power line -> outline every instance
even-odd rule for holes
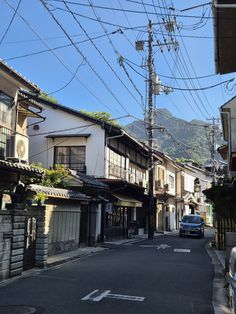
[[[158,76],[170,79],[181,80],[188,80],[192,79],[190,80],[199,79],[203,79],[215,76],[220,76],[217,74],[212,74],[201,76],[192,77],[188,78],[189,77],[183,77],[169,76],[162,74],[158,72]],[[124,58],[124,62],[133,64],[134,65],[139,68],[141,68],[143,67],[139,65],[126,58]]]
[[[140,32],[142,32],[141,28],[142,29],[146,27],[144,26],[136,26],[129,28],[131,27],[126,27],[122,25],[109,22],[105,21],[102,21],[103,23],[108,25],[117,27],[127,30],[136,30]],[[94,18],[83,15],[76,12],[72,12],[77,16],[82,17],[87,19],[90,20],[97,22],[97,19],[94,19]],[[68,12],[68,10],[49,4],[52,7],[56,10],[65,11],[63,12]],[[147,32],[145,31],[144,31],[145,33]]]
[[[70,140],[70,136],[69,138],[64,139],[58,143],[55,144],[39,152],[34,154],[34,155],[29,156],[29,159],[31,159],[54,148],[54,147],[58,146],[67,141]],[[75,134],[79,134],[88,128],[89,128],[90,125],[85,127],[80,131]]]
[[[63,90],[73,81],[76,76],[78,72],[78,71],[82,65],[86,65],[84,64],[84,60],[82,60],[82,61],[78,66],[76,70],[68,82],[60,88],[52,92],[46,94],[49,95],[54,94]]]
[[[211,89],[221,85],[230,83],[230,82],[234,81],[234,78],[233,78],[226,80],[222,82],[218,83],[208,86],[197,88],[180,88],[172,86],[165,85],[163,84],[159,84],[161,87],[168,88],[175,90],[184,91],[197,91]],[[127,64],[128,66],[132,68],[135,72],[141,76],[141,77],[146,78],[145,76],[136,70],[128,63]]]
[[[194,67],[193,68],[193,64],[189,55],[188,51],[184,42],[183,38],[181,37],[181,40],[182,42],[187,56],[192,69],[195,76],[197,77]],[[206,96],[204,92],[201,93],[203,94],[204,98],[208,104],[212,111],[213,112],[212,106],[211,105]],[[208,109],[207,111],[206,107],[202,101],[202,103],[203,107],[209,116]],[[201,86],[201,85],[198,78],[197,79],[197,81],[200,88]],[[179,34],[181,35],[180,32],[179,30]]]
[[[201,4],[190,7],[183,9],[180,10],[180,12],[183,12],[194,9],[201,7],[203,7],[207,5],[212,5],[212,2],[208,2],[208,3]]]
[[[66,65],[62,58],[57,55],[50,47],[47,43],[40,35],[32,26],[22,15],[17,12],[17,14],[30,29],[40,40],[51,52],[67,71],[73,75],[74,73],[70,68],[70,67]],[[93,91],[92,91],[76,76],[75,75],[76,80],[78,80],[83,87],[96,99],[108,109],[111,110],[111,108],[105,103],[96,95],[95,95]],[[6,4],[13,10],[15,11],[15,8],[10,5],[7,0],[5,0]]]
[[[20,5],[22,1],[23,0],[19,0],[19,1],[12,17],[10,22],[7,27],[5,32],[4,33],[0,41],[0,45],[1,45],[9,30],[13,22],[18,10]]]
[[[101,9],[108,10],[112,10],[116,11],[132,13],[141,14],[145,14],[146,12],[136,10],[132,10],[115,8],[102,6],[95,6],[98,7]],[[205,16],[204,17],[197,15],[191,15],[175,14],[176,17],[185,18],[201,19],[212,20],[216,19],[215,17]],[[169,14],[161,13],[157,13],[158,16],[165,16],[169,17]],[[68,1],[66,2],[69,3],[80,6],[81,4],[76,2]],[[222,20],[235,20],[236,18],[222,18]],[[64,0],[49,0],[47,1],[54,2],[61,2]],[[152,15],[156,15],[156,13],[152,12],[147,12],[148,14]],[[55,9],[62,10],[60,7],[55,7],[54,5],[54,7]],[[174,9],[170,7],[169,9],[175,11]],[[153,23],[153,25],[156,25],[156,23]],[[53,6],[53,5],[49,4],[51,6]],[[75,14],[79,15],[78,13]]]
[[[138,102],[141,106],[142,111],[144,106],[143,101],[143,97],[141,93],[135,84],[124,66],[123,61],[122,63],[123,58],[118,51],[111,39],[106,29],[100,20],[99,16],[96,13],[95,9],[94,9],[92,1],[89,1],[90,7],[92,8],[93,12],[106,35],[107,35],[108,41],[112,48],[119,61],[120,66],[122,67],[125,72],[126,75],[136,91],[139,95],[141,99],[141,104]]]
[[[74,19],[85,34],[88,38],[91,43],[103,60],[107,65],[119,81],[128,92],[134,100],[140,104],[138,100],[136,98],[131,92],[128,88],[123,82],[116,72],[112,67],[100,50],[93,41],[85,29],[70,9],[66,2],[67,1],[63,1],[64,4],[69,11],[71,15],[72,15]]]
[[[47,5],[44,1],[45,0],[39,0],[51,16],[56,23],[61,29],[67,37],[69,41],[73,44],[73,46],[80,56],[85,60],[87,64],[97,77],[102,83],[112,96],[124,111],[125,111],[128,115],[129,113],[126,108],[122,104],[117,97],[110,88],[104,80],[94,68],[83,53],[81,51],[74,43],[73,41],[67,32],[61,24],[55,17],[51,11],[49,9]]]
[[[48,52],[50,52],[64,48],[70,47],[73,46],[71,43],[69,44],[61,45],[53,48],[41,50],[39,51],[26,54],[9,58],[5,58],[4,61],[8,61],[22,58],[36,55]],[[75,42],[76,45],[79,44],[91,41],[88,39],[84,40]],[[94,40],[99,39],[106,36],[104,33],[103,35],[97,36],[91,39]],[[120,29],[117,30],[109,33],[111,35],[118,33],[120,33]]]
[[[195,109],[191,103],[192,102],[189,102],[185,94],[181,91],[184,98],[191,108],[194,113],[199,117],[201,116],[195,111]],[[175,76],[171,67],[164,53],[164,58],[173,76]],[[198,105],[192,94],[192,92],[190,92],[190,95],[193,101],[196,105],[198,108]],[[178,62],[175,62],[174,58],[173,58],[172,54],[170,54],[173,61],[177,69]],[[165,36],[161,27],[161,32],[163,37],[164,43],[165,41]],[[158,21],[159,23],[159,17],[156,11],[157,22]],[[178,70],[181,75],[182,71],[182,68]],[[180,86],[177,80],[175,80],[178,86],[180,87]],[[188,86],[186,82],[184,82],[185,86]],[[158,0],[159,6],[160,4],[159,0]],[[175,107],[179,110],[177,106]],[[179,53],[177,56],[179,57]],[[162,18],[163,20],[163,17]]]

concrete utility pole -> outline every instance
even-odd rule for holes
[[[215,123],[219,121],[219,118],[216,118],[214,117],[210,119],[206,119],[212,121],[211,139],[211,154],[212,164],[212,168],[213,184],[215,185],[217,180],[216,179],[216,161],[215,157],[216,151],[216,126],[218,125]]]
[[[160,80],[155,72],[153,61],[153,46],[158,46],[163,53],[163,47],[167,46],[168,51],[170,51],[172,45],[176,51],[178,47],[178,43],[173,39],[169,42],[165,41],[164,44],[157,40],[155,44],[153,44],[153,36],[152,21],[149,21],[148,26],[148,40],[136,41],[136,50],[140,51],[144,50],[144,43],[146,42],[148,45],[148,59],[146,64],[148,71],[148,112],[147,116],[148,120],[148,124],[147,128],[148,134],[148,179],[148,238],[151,239],[154,237],[154,215],[155,211],[154,206],[154,196],[153,189],[154,169],[153,146],[153,130],[158,128],[156,126],[154,129],[154,115],[153,96],[161,94],[162,91],[166,94],[172,91],[168,86],[163,87]],[[170,33],[174,30],[174,23],[169,22],[167,23],[163,22],[163,25],[165,25],[167,31]]]
[[[152,28],[152,23],[153,22],[149,21],[148,28],[148,70],[149,74],[148,85],[148,128],[147,126],[148,134],[148,187],[149,185],[148,194],[149,201],[148,214],[148,238],[151,239],[154,237],[154,205],[153,184],[154,175],[153,172],[154,168],[153,166],[154,162],[153,153],[153,129],[154,125],[153,112],[153,79],[154,71],[153,66],[152,43],[153,39]]]

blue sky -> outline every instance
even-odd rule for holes
[[[166,31],[163,19],[172,21],[176,15],[176,28],[172,36],[179,44],[179,49],[168,51],[165,46],[162,53],[159,45],[153,46],[155,68],[161,79],[163,85],[181,89],[197,89],[215,85],[234,77],[234,74],[221,76],[215,75],[214,54],[213,24],[211,6],[206,6],[181,12],[181,10],[198,5],[205,2],[191,0],[187,1],[143,0],[132,1],[128,0],[75,0],[67,1],[68,8],[62,1],[46,1],[51,12],[72,40],[77,46],[77,50],[73,47],[63,31],[56,23],[39,0],[22,0],[12,24],[4,39],[1,40],[14,13],[10,6],[17,8],[19,0],[2,0],[0,14],[0,57],[20,73],[43,89],[47,93],[53,93],[60,103],[78,110],[82,109],[90,111],[109,111],[114,118],[129,114],[133,117],[120,120],[124,125],[136,118],[142,119],[144,111],[140,94],[146,102],[146,92],[145,69],[141,67],[147,56],[147,44],[143,52],[137,52],[134,47],[135,40],[147,40],[147,29],[148,17],[154,24],[153,29],[155,33],[154,41],[168,41],[172,38]],[[219,107],[234,95],[225,90],[225,85],[201,91],[180,91],[175,89],[168,95],[162,94],[155,97],[156,108],[166,108],[176,116],[187,120],[198,119],[204,120],[214,116],[219,116]],[[127,72],[119,65],[118,55],[122,56],[127,61],[124,65]],[[31,55],[30,54],[54,48],[58,48],[55,50]],[[175,7],[175,11],[164,9],[167,7]],[[71,12],[77,13],[76,17],[76,21]],[[70,45],[63,48],[56,47]],[[208,75],[209,77],[196,79]]]

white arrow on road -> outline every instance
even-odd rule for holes
[[[170,248],[170,246],[166,244],[161,244],[157,246],[157,250],[163,249],[164,251],[166,248]]]

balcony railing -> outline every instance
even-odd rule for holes
[[[117,165],[110,163],[108,169],[108,174],[109,176],[113,176],[117,178],[126,179],[126,170],[123,168]]]

